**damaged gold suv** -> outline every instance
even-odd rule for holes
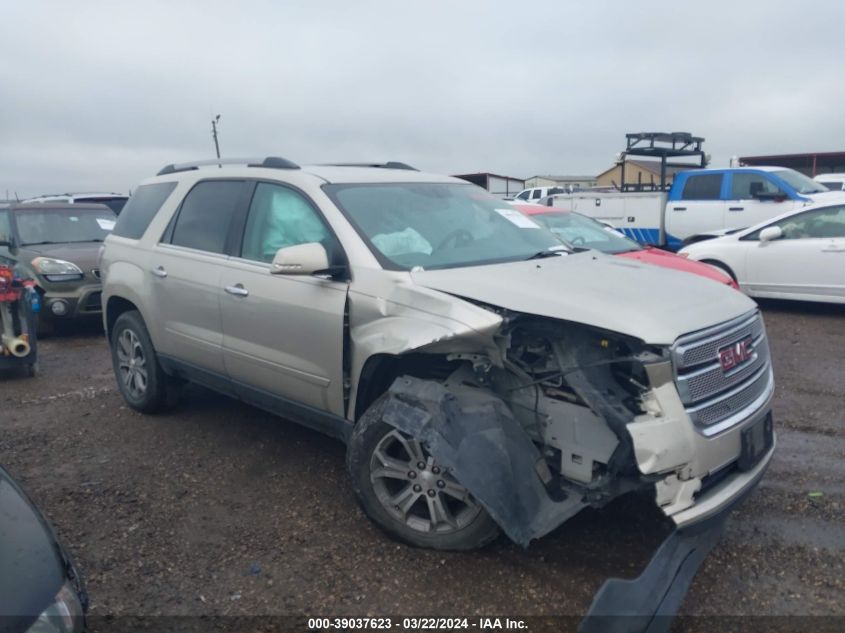
[[[174,403],[180,382],[191,380],[346,441],[351,482],[366,513],[390,535],[412,544],[443,549],[471,549],[489,542],[502,530],[518,544],[542,536],[587,506],[598,507],[631,490],[653,490],[655,503],[679,526],[690,526],[722,513],[758,483],[771,458],[775,444],[770,407],[774,385],[763,321],[753,302],[729,288],[704,278],[566,246],[533,221],[476,186],[454,178],[421,173],[401,163],[303,166],[274,157],[252,161],[215,161],[167,166],[135,190],[106,241],[102,262],[104,318],[118,384],[129,406],[150,413]]]

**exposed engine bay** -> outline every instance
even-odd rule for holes
[[[627,425],[649,411],[650,390],[646,364],[668,362],[658,349],[651,349],[636,340],[575,324],[513,314],[503,314],[504,323],[494,338],[496,347],[488,353],[452,353],[447,358],[455,369],[442,384],[406,376],[394,382],[384,420],[423,440],[431,451],[481,501],[509,536],[521,545],[550,531],[586,506],[601,506],[624,492],[654,484],[655,478],[643,475],[636,466],[633,443]]]

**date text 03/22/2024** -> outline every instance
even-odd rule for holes
[[[371,617],[361,618],[309,618],[308,623],[308,629],[313,631],[330,630],[390,630],[395,627],[404,630],[450,631],[455,630],[527,630],[527,625],[524,620],[518,619],[496,617],[452,618],[405,617],[400,619]]]

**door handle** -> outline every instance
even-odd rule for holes
[[[241,284],[239,283],[232,286],[227,286],[224,288],[226,292],[232,295],[241,297],[245,297],[249,295],[249,291]]]
[[[839,247],[835,246],[831,246],[831,247],[824,248],[823,247],[822,252],[845,252],[845,246]]]
[[[744,209],[744,207],[729,207],[728,211],[743,211]]]
[[[688,209],[685,207],[673,207],[673,210],[676,211],[685,211]]]
[[[155,276],[161,278],[165,278],[167,277],[167,273],[163,266],[159,266],[151,270],[151,273]]]

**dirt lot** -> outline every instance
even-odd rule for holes
[[[92,615],[220,614],[377,615],[462,614],[542,615],[583,613],[605,577],[636,575],[667,532],[659,514],[646,499],[621,499],[601,511],[587,511],[524,551],[504,540],[478,553],[448,554],[417,550],[392,542],[364,517],[353,498],[344,465],[344,449],[339,443],[250,407],[199,388],[190,388],[178,410],[164,416],[142,416],[126,408],[115,387],[107,345],[100,332],[77,332],[42,342],[40,375],[33,380],[6,374],[0,376],[0,462],[16,476],[51,520],[87,579]],[[774,408],[779,449],[762,486],[733,514],[724,537],[699,572],[683,608],[686,614],[845,615],[845,306],[764,303],[778,386]]]

